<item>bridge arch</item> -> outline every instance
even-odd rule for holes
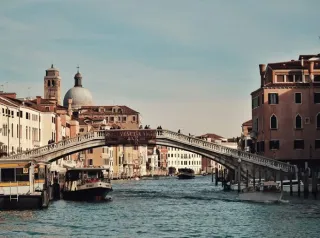
[[[285,172],[295,172],[295,166],[258,155],[256,155],[230,148],[200,139],[188,136],[178,133],[166,130],[153,130],[147,129],[145,130],[108,130],[91,132],[68,139],[52,144],[18,154],[3,158],[0,158],[0,162],[3,161],[13,160],[18,161],[34,160],[38,162],[52,162],[63,157],[88,149],[105,146],[128,145],[160,145],[167,146],[184,150],[204,156],[217,162],[232,170],[236,169],[239,163],[238,160],[241,160],[241,164],[248,165],[256,165],[264,167],[268,169],[277,170],[281,170]]]

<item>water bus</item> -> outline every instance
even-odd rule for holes
[[[29,162],[15,162],[9,161],[7,162],[2,162],[0,165],[0,210],[17,210],[36,209],[40,209],[48,207],[49,203],[48,177],[48,164],[38,164],[33,161]]]
[[[88,167],[86,168],[74,168],[68,169],[66,173],[65,182],[62,189],[62,196],[64,200],[83,201],[99,201],[108,200],[107,195],[112,189],[111,180],[110,182],[109,176],[105,177],[103,171],[107,170],[109,175],[109,170],[105,168],[100,168]]]

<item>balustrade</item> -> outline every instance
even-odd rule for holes
[[[206,141],[201,139],[189,136],[184,135],[179,133],[167,130],[156,130],[157,139],[164,139],[176,141],[188,145],[202,148],[204,149],[216,153],[239,159],[255,164],[284,171],[294,171],[294,166],[265,157],[260,155],[252,154],[247,152],[241,151],[223,146],[215,143]],[[16,160],[23,159],[30,159],[45,155],[66,149],[73,146],[78,145],[85,142],[96,140],[105,140],[106,132],[105,130],[103,131],[99,131],[91,132],[84,134],[71,138],[52,144],[47,145],[15,155],[14,155],[0,159]],[[117,133],[118,130],[111,130],[113,131],[108,131],[108,133]]]

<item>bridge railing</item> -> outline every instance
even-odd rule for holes
[[[282,162],[266,157],[259,155],[253,154],[235,149],[230,148],[222,145],[217,144],[213,142],[209,142],[202,139],[184,135],[179,133],[167,130],[157,130],[157,138],[162,138],[175,140],[185,144],[189,144],[195,146],[206,149],[219,154],[223,154],[227,156],[231,156],[235,158],[255,164],[264,166],[278,170],[281,170],[287,172],[294,172],[296,168],[292,165]]]
[[[71,147],[71,146],[79,144],[79,142],[82,142],[91,141],[95,139],[104,139],[105,137],[105,131],[97,131],[93,132],[87,132],[89,133],[79,135],[75,137],[66,139],[58,142],[50,144],[34,149],[22,152],[22,153],[5,157],[0,158],[2,161],[2,159],[9,160],[17,160],[32,159],[32,158],[40,156],[45,155],[52,152],[58,151],[67,147]]]

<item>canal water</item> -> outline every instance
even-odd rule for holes
[[[300,199],[296,197],[287,203],[279,204],[263,204],[242,202],[238,200],[237,192],[221,192],[221,186],[215,188],[210,176],[204,177],[200,176],[193,180],[179,180],[173,177],[156,180],[124,181],[114,181],[114,190],[111,194],[113,201],[105,203],[90,203],[59,201],[52,203],[48,209],[40,211],[6,212],[0,212],[0,237],[26,237],[30,236],[47,237],[115,237],[119,238],[126,237],[130,238],[139,237],[241,237],[320,237],[320,202],[313,199]]]

